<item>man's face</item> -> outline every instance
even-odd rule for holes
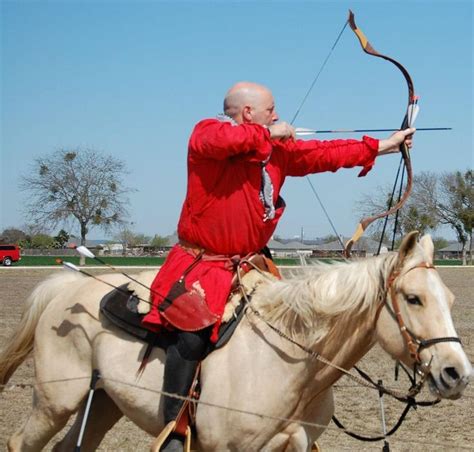
[[[279,118],[276,112],[273,96],[270,91],[264,90],[254,103],[251,109],[251,121],[254,123],[266,126],[269,126],[276,122]]]

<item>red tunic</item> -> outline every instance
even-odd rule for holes
[[[285,207],[279,195],[286,176],[302,176],[313,173],[363,166],[360,176],[365,175],[372,167],[378,151],[378,140],[364,136],[362,140],[333,140],[329,141],[307,140],[271,140],[267,129],[257,124],[247,124],[235,125],[215,119],[206,119],[197,124],[190,138],[188,153],[188,187],[178,226],[179,238],[202,248],[211,254],[244,256],[259,251],[267,244],[274,232]],[[221,261],[208,261],[198,265],[185,279],[188,286],[198,280],[203,288],[209,308],[217,315],[222,314],[229,291],[232,274]],[[194,258],[178,245],[171,252],[152,285],[156,292],[166,295],[174,282],[179,279],[185,269]],[[260,196],[262,181],[262,163],[269,158],[266,168],[272,182],[275,207],[275,217],[264,221],[265,208]],[[144,319],[144,323],[151,327],[164,323],[155,307]],[[154,302],[161,303],[161,297],[156,296]]]

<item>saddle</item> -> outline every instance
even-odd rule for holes
[[[144,369],[154,347],[159,347],[166,350],[173,337],[172,333],[165,330],[159,333],[150,331],[141,324],[144,313],[143,304],[150,306],[150,292],[146,295],[149,300],[144,299],[143,283],[134,285],[126,283],[120,286],[105,295],[100,302],[100,310],[104,317],[117,327],[148,344],[137,373],[138,376]],[[222,347],[228,342],[244,315],[246,303],[258,285],[265,281],[268,281],[268,277],[261,275],[262,271],[269,275],[270,271],[274,276],[269,279],[280,278],[278,270],[272,261],[259,254],[241,263],[239,273],[235,275],[232,283],[230,296],[219,329],[217,342],[209,346],[206,355],[215,350]],[[152,451],[159,451],[162,445],[171,432],[176,432],[185,437],[185,450],[190,451],[191,435],[191,425],[194,425],[197,404],[187,401],[183,406],[176,420],[167,425],[154,442],[152,446]],[[200,373],[200,364],[188,395],[192,399],[198,400],[200,395],[199,379]],[[192,315],[196,311],[187,307],[183,315]],[[193,297],[188,297],[184,302],[193,303]],[[176,298],[170,298],[167,302],[174,303]],[[138,295],[134,288],[139,285]],[[246,294],[244,302],[243,292]],[[178,293],[178,297],[183,295]]]
[[[128,288],[128,284],[123,284],[105,295],[100,302],[100,310],[104,317],[117,327],[129,334],[155,347],[166,349],[170,339],[166,329],[159,333],[153,332],[142,325],[143,314],[139,313],[136,308],[139,302],[136,293]],[[239,302],[235,309],[234,313],[226,321],[221,324],[218,334],[218,341],[213,345],[212,350],[223,347],[228,341],[242,318],[244,313],[244,303]]]

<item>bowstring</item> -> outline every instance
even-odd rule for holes
[[[390,251],[391,250],[392,252],[395,248],[395,242],[397,233],[399,218],[400,210],[402,209],[398,209],[396,212],[394,222],[393,232]],[[406,165],[403,165],[403,167],[400,181],[398,197],[398,201],[396,202],[399,202],[402,196],[403,186],[404,182],[404,178],[406,170]]]
[[[399,188],[398,201],[399,202],[401,198],[402,194],[405,173],[406,169],[406,165],[402,156],[400,159],[400,161],[393,188],[389,203],[389,209],[392,207],[394,199],[396,188],[397,187],[401,168],[402,170]],[[418,96],[415,96],[410,103],[407,108],[406,119],[406,123],[407,127],[412,127],[414,111],[418,103]],[[396,213],[394,221],[394,225],[392,233],[392,238],[390,251],[394,250],[397,231],[399,219],[400,209]],[[384,218],[384,223],[376,255],[379,255],[381,250],[389,217],[388,215]]]
[[[400,160],[397,172],[392,191],[391,195],[389,199],[388,208],[388,210],[390,210],[393,204],[393,202],[398,183],[399,178],[401,169],[404,162],[403,161],[403,156]],[[384,222],[381,234],[376,255],[378,256],[380,254],[382,245],[383,245],[383,240],[384,238],[389,216],[388,215],[384,217]]]
[[[309,87],[303,99],[299,105],[289,125],[293,125],[299,114],[302,108],[309,96],[320,76],[346,28],[348,23],[347,19],[332,46],[326,57]],[[314,186],[311,181],[310,177],[307,174],[306,178],[317,200],[327,219],[330,224],[333,231],[343,250],[344,250],[345,246],[332,221],[325,207]]]

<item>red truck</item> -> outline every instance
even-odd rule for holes
[[[20,254],[20,248],[16,245],[10,245],[0,244],[0,263],[6,266],[11,266],[13,262],[17,262],[21,259]]]

